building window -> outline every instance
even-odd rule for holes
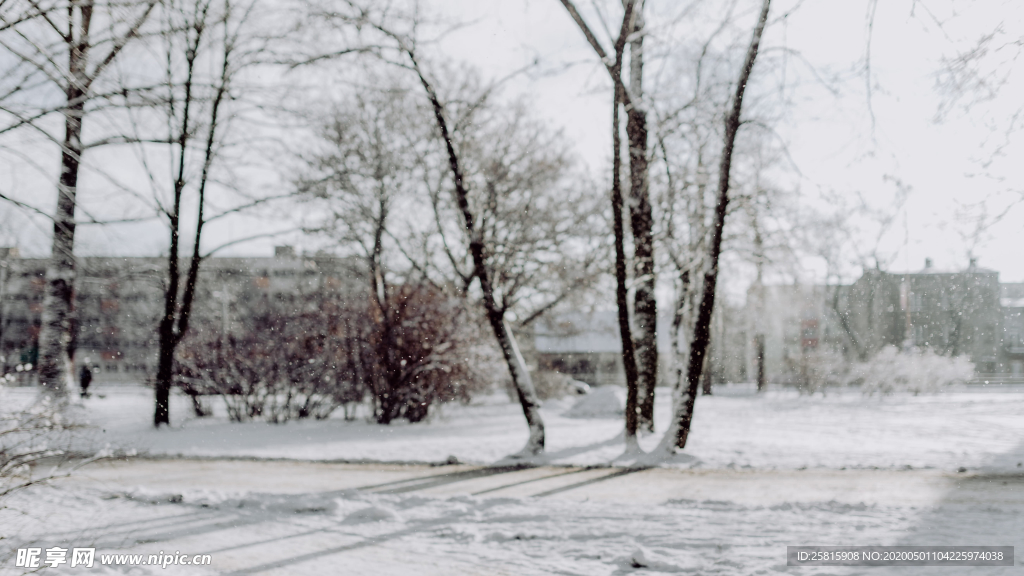
[[[924,299],[923,294],[911,293],[910,300],[910,308],[912,312],[918,312],[922,310],[924,306]]]

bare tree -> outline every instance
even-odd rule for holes
[[[705,363],[705,358],[711,334],[711,321],[714,305],[725,220],[728,212],[732,158],[741,121],[744,94],[751,75],[770,8],[770,0],[764,0],[752,36],[736,85],[730,108],[724,120],[724,141],[719,163],[716,202],[707,250],[700,302],[694,327],[687,367],[687,386],[675,403],[673,419],[658,449],[668,451],[684,448],[687,440],[697,393]]]
[[[479,298],[504,356],[532,432],[524,453],[533,455],[543,450],[543,430],[530,375],[515,339],[513,323],[521,329],[593,283],[604,250],[589,232],[600,224],[595,220],[596,212],[583,190],[565,181],[570,163],[561,143],[537,122],[529,120],[523,107],[472,106],[467,112],[474,116],[455,115],[456,121],[449,121],[447,109],[418,64],[416,69],[434,107],[437,124],[447,144],[449,166],[455,176],[456,193],[449,204],[434,195],[439,232],[447,239],[441,243],[456,275],[464,280],[467,290],[472,279],[480,280]],[[460,243],[452,243],[451,225],[461,218]],[[460,127],[457,135],[448,130],[449,124]],[[462,98],[477,103],[480,98]]]
[[[173,382],[175,350],[189,330],[202,261],[213,252],[201,253],[204,228],[211,221],[262,203],[269,199],[243,200],[229,208],[222,207],[213,214],[207,213],[207,195],[214,178],[211,171],[226,142],[225,134],[232,116],[226,108],[236,98],[232,93],[233,84],[244,69],[259,61],[256,57],[263,45],[262,39],[254,39],[251,29],[259,1],[199,0],[194,2],[168,2],[164,4],[165,26],[163,37],[166,62],[166,99],[163,104],[174,161],[169,203],[163,202],[158,194],[156,204],[168,224],[169,244],[163,312],[158,325],[158,364],[155,382],[154,425],[169,424],[169,397]],[[190,255],[185,259],[186,271],[182,273],[181,244],[183,204],[189,195],[194,195],[196,205]]]
[[[444,176],[429,187],[443,252],[462,293],[476,296],[499,346],[530,429],[529,438],[520,456],[539,454],[545,445],[544,425],[529,370],[517,344],[512,323],[525,326],[570,297],[576,289],[591,283],[600,252],[581,246],[569,232],[579,220],[593,217],[590,212],[572,218],[574,206],[565,198],[555,202],[556,193],[577,192],[570,187],[561,187],[565,157],[537,122],[528,122],[520,109],[511,106],[509,117],[488,115],[502,108],[492,105],[498,85],[470,91],[471,86],[460,86],[464,91],[445,98],[423,62],[415,30],[422,23],[418,14],[409,15],[365,8],[353,2],[343,2],[344,13],[334,5],[322,14],[331,20],[377,37],[360,45],[376,46],[370,51],[386,62],[411,72],[424,92],[437,139],[443,150]],[[573,259],[564,252],[575,246],[582,266],[569,266]],[[451,204],[442,199],[442,188],[451,192]],[[419,262],[421,273],[427,267]],[[450,226],[458,220],[456,231]],[[344,51],[324,52],[334,55]]]
[[[417,421],[425,416],[432,394],[419,399],[407,394],[411,382],[445,365],[431,349],[451,349],[452,341],[438,333],[412,334],[413,323],[436,328],[461,315],[456,309],[445,310],[435,298],[441,298],[440,288],[427,295],[427,287],[408,283],[411,276],[395,266],[396,252],[404,254],[416,221],[408,216],[424,209],[425,202],[416,203],[425,148],[433,143],[429,124],[425,130],[419,114],[422,110],[399,82],[392,82],[388,88],[358,92],[348,100],[336,103],[328,120],[318,127],[323,144],[308,157],[309,173],[300,180],[298,188],[315,202],[314,214],[327,214],[308,228],[332,239],[341,250],[354,250],[366,268],[355,273],[364,278],[371,312],[361,318],[370,328],[368,341],[373,343],[373,369],[366,369],[367,387],[373,394],[377,422],[385,424],[400,416]],[[426,315],[430,314],[440,314],[433,325]],[[430,342],[441,336],[442,342]]]
[[[657,371],[657,349],[655,344],[656,310],[653,299],[654,272],[653,265],[653,244],[650,237],[651,224],[650,205],[647,195],[646,116],[631,92],[640,89],[642,84],[642,3],[638,10],[635,0],[625,0],[621,27],[613,45],[614,58],[609,57],[599,41],[571,0],[561,0],[564,6],[604,64],[613,82],[612,163],[612,210],[615,253],[616,300],[618,312],[618,321],[627,390],[625,413],[625,434],[628,450],[635,451],[637,430],[642,424],[645,429],[653,430],[653,407],[654,381]],[[635,297],[634,315],[641,313],[639,345],[635,342],[629,317],[625,247],[625,233],[623,225],[623,198],[621,190],[621,143],[619,113],[620,104],[627,109],[627,134],[630,146],[631,190],[630,202],[631,224],[634,235],[634,270],[639,282]],[[631,83],[628,89],[622,79],[623,52],[631,34],[636,35],[631,44]],[[649,403],[650,413],[642,411]]]
[[[0,111],[9,117],[9,123],[0,128],[0,134],[22,129],[34,130],[59,147],[61,158],[56,211],[52,217],[53,229],[51,259],[47,267],[40,345],[39,373],[42,386],[51,394],[64,398],[73,379],[68,351],[72,336],[73,288],[75,277],[74,247],[77,197],[82,158],[87,146],[83,141],[84,118],[112,96],[104,93],[102,81],[129,43],[136,38],[157,4],[157,0],[141,0],[115,4],[98,3],[93,0],[69,0],[45,4],[27,0],[0,7],[0,44],[14,63],[5,73],[6,81],[0,97]],[[63,117],[64,135],[59,137],[47,131],[45,120],[56,113]],[[33,105],[41,101],[51,105]]]

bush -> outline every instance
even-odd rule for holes
[[[338,407],[346,406],[346,417],[355,412],[347,409],[370,398],[376,422],[388,423],[399,417],[415,422],[425,419],[433,403],[466,400],[487,382],[479,368],[486,366],[487,349],[481,349],[476,325],[459,301],[429,287],[408,285],[389,288],[386,312],[364,295],[320,294],[304,297],[302,309],[287,309],[266,299],[251,305],[240,328],[228,334],[210,327],[196,328],[178,350],[175,374],[176,385],[194,398],[208,394],[222,395],[230,419],[238,421],[260,418],[276,424],[294,418],[328,418]]]
[[[194,398],[200,395],[219,394],[224,400],[229,418],[238,421],[261,418],[274,423],[282,423],[294,418],[326,419],[341,405],[363,401],[366,391],[362,383],[361,367],[365,362],[367,337],[356,307],[333,295],[321,294],[303,298],[303,307],[289,309],[265,299],[251,303],[241,322],[241,328],[226,334],[209,326],[196,327],[179,348],[176,359],[175,384]]]
[[[102,452],[93,457],[80,459],[76,465],[63,467],[74,456],[70,450],[75,433],[84,427],[67,416],[67,404],[46,396],[41,397],[25,406],[18,406],[5,397],[3,383],[8,381],[0,377],[0,502],[9,495],[22,489],[68,475],[75,469],[104,456]],[[38,469],[44,462],[46,468],[40,473]]]
[[[432,287],[421,285],[404,285],[389,288],[386,309],[372,306],[371,340],[373,352],[366,367],[377,422],[386,424],[399,417],[416,423],[426,418],[431,404],[457,401],[468,402],[473,393],[488,387],[488,372],[496,356],[492,348],[479,343],[488,340],[482,336],[479,323],[465,306],[465,301],[451,297]]]
[[[802,393],[825,392],[828,388],[857,387],[867,395],[907,392],[915,394],[937,392],[954,384],[963,383],[971,379],[974,373],[974,365],[966,357],[951,357],[939,355],[928,349],[902,352],[892,345],[881,350],[865,362],[849,362],[837,352],[828,350],[810,352],[805,355],[799,387]]]
[[[939,391],[954,384],[963,383],[971,379],[974,373],[975,367],[967,358],[941,356],[930,350],[916,350],[902,354],[897,348],[891,346],[883,349],[867,362],[854,364],[847,379],[850,385],[859,385],[865,394],[889,394],[897,392],[909,392],[915,394]]]

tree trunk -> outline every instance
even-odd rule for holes
[[[690,274],[687,269],[680,272],[678,293],[672,320],[671,345],[675,359],[675,371],[674,394],[682,389],[685,378],[683,358],[683,351],[686,345],[680,342],[680,333],[686,319],[687,304],[691,296],[690,291]]]
[[[758,393],[764,391],[766,386],[764,358],[765,350],[765,343],[764,326],[766,310],[765,301],[765,288],[763,283],[765,258],[763,240],[756,212],[751,207],[751,217],[754,234],[754,252],[756,271],[753,293],[753,297],[755,309],[754,326],[753,325],[756,366],[756,380]]]
[[[612,188],[613,229],[615,245],[615,264],[616,298],[623,364],[627,390],[627,396],[625,412],[625,432],[627,447],[632,448],[636,446],[636,437],[638,426],[638,373],[629,317],[626,264],[624,244],[623,201],[621,186],[621,139],[619,131],[619,107],[621,99],[621,91],[617,86],[614,90],[613,123],[612,137],[613,143],[613,165]],[[618,56],[621,63],[621,51]]]
[[[724,144],[720,161],[717,199],[703,282],[702,294],[688,360],[687,389],[676,403],[673,420],[667,433],[666,439],[674,437],[674,447],[680,449],[685,448],[692,419],[693,410],[711,334],[711,322],[714,305],[722,238],[729,199],[729,190],[732,158],[736,137],[740,124],[743,97],[757,54],[760,41],[768,16],[770,0],[763,0],[762,6],[737,84],[731,108],[725,119]]]
[[[155,401],[154,426],[158,427],[162,424],[169,425],[169,400],[172,377],[174,345],[166,339],[162,322],[161,321],[158,357],[158,366],[155,385]]]
[[[463,218],[463,222],[469,241],[469,251],[474,264],[474,275],[479,280],[485,312],[506,362],[530,431],[527,443],[520,455],[535,455],[544,452],[545,434],[543,420],[539,411],[540,404],[528,371],[516,346],[514,338],[504,319],[504,310],[497,305],[487,261],[487,254],[481,231],[476,228],[475,219],[469,205],[468,195],[458,155],[455,150],[445,117],[444,108],[431,84],[423,73],[411,48],[403,46],[426,93],[433,109],[436,123],[441,137],[444,142],[454,183],[456,203]]]
[[[756,372],[757,392],[763,392],[766,388],[765,355],[765,336],[762,334],[757,334],[754,338],[756,361]]]
[[[179,309],[178,304],[179,277],[180,208],[185,185],[187,143],[191,134],[190,115],[195,64],[201,36],[197,36],[187,53],[188,71],[185,86],[185,98],[181,129],[178,138],[180,152],[177,174],[174,184],[174,203],[170,218],[171,243],[168,264],[168,289],[165,295],[165,309],[159,327],[159,352],[157,378],[155,384],[154,425],[169,424],[169,396],[173,381],[174,354],[177,346],[188,331],[202,257],[200,249],[204,225],[205,191],[213,159],[220,108],[227,92],[230,69],[230,47],[225,47],[218,86],[213,99],[210,114],[210,122],[204,147],[203,162],[198,184],[196,226],[193,241],[192,253]]]
[[[71,51],[72,78],[66,92],[67,108],[65,112],[65,137],[63,145],[57,203],[50,261],[46,269],[46,285],[39,338],[39,372],[40,384],[45,392],[57,398],[65,398],[73,385],[73,368],[68,354],[70,346],[74,296],[75,266],[74,250],[76,195],[82,151],[81,139],[84,110],[84,94],[81,89],[85,52],[81,45],[75,44]]]
[[[658,356],[656,336],[657,312],[655,297],[655,277],[652,209],[648,189],[647,127],[646,114],[637,101],[627,107],[627,136],[629,143],[630,175],[630,220],[634,243],[634,277],[636,285],[634,300],[634,317],[636,328],[635,344],[638,369],[638,389],[639,429],[653,433],[653,409],[658,370]],[[632,98],[642,97],[643,58],[643,1],[636,6],[632,32],[635,36],[630,42],[630,87]]]

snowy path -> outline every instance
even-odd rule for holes
[[[456,466],[361,465],[278,461],[140,459],[92,464],[54,489],[40,489],[20,496],[13,506],[32,507],[17,533],[42,545],[95,545],[101,550],[150,554],[161,550],[213,555],[213,567],[134,568],[132,574],[576,574],[677,573],[722,574],[813,573],[784,565],[786,544],[993,544],[1017,546],[1019,567],[1024,544],[1024,476],[951,474],[930,470],[809,470],[803,471],[699,470],[542,467],[523,469]],[[833,574],[922,574],[921,569],[862,569],[829,570]],[[1012,574],[1017,568],[974,568],[957,574]]]

